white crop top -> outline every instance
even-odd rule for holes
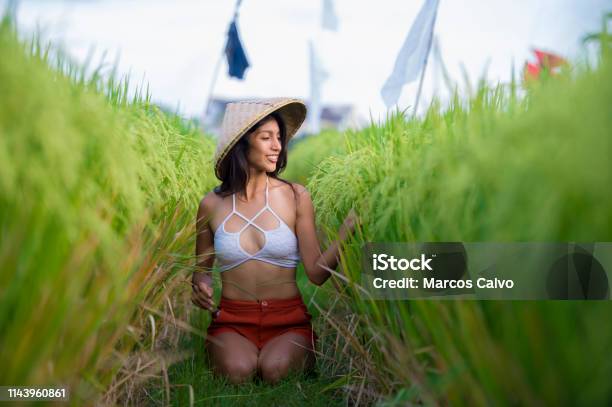
[[[297,237],[282,219],[273,211],[268,202],[268,178],[266,178],[265,205],[251,220],[236,211],[235,194],[232,194],[232,210],[217,229],[214,236],[214,246],[216,255],[222,272],[236,267],[249,260],[256,260],[288,268],[293,268],[297,266],[300,260]],[[250,254],[244,250],[240,244],[240,234],[250,225],[258,229],[265,235],[265,242],[262,248],[254,254]],[[279,220],[279,226],[271,230],[265,230],[253,222],[259,216],[267,209]],[[237,232],[226,232],[225,223],[234,213],[248,222]]]

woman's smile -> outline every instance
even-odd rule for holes
[[[275,172],[283,147],[283,143],[281,136],[280,128],[276,120],[272,119],[268,120],[259,126],[256,131],[249,136],[249,151],[247,159],[252,166],[259,167],[267,172]]]

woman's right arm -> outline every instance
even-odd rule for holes
[[[196,269],[192,276],[192,285],[193,289],[192,296],[192,302],[196,305],[212,312],[216,309],[213,299],[213,287],[211,271],[215,260],[214,249],[214,235],[210,226],[210,220],[215,199],[214,192],[211,192],[204,197],[200,203],[197,215],[196,224]]]

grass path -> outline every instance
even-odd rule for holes
[[[332,406],[344,404],[341,398],[334,397],[333,391],[325,389],[334,382],[322,374],[296,375],[289,377],[277,385],[268,385],[257,379],[250,383],[236,386],[229,383],[225,380],[214,375],[208,367],[202,339],[191,337],[184,345],[184,349],[193,352],[192,356],[185,360],[170,367],[168,371],[168,378],[172,386],[170,390],[170,405],[190,406],[190,394],[193,390],[194,405],[244,406],[257,405],[264,405],[273,406],[277,405],[290,406],[311,405]],[[166,390],[162,380],[158,380],[157,387],[151,391],[150,400],[151,404],[160,404],[166,397]]]

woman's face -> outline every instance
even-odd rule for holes
[[[250,166],[269,173],[275,171],[279,155],[282,149],[280,130],[276,120],[270,119],[264,123],[249,136],[249,148],[247,156],[247,160]]]

